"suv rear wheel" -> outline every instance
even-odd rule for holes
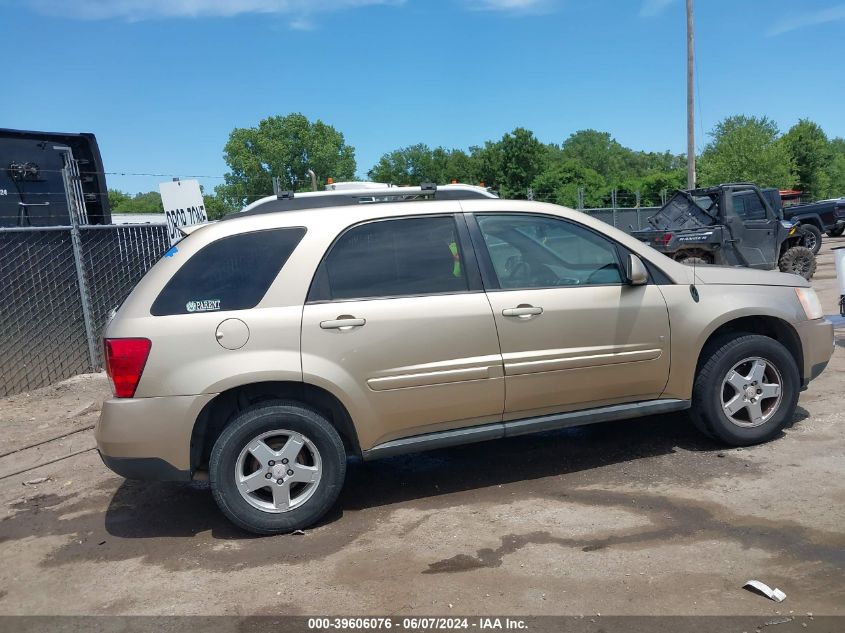
[[[777,341],[764,336],[748,334],[738,334],[730,337],[721,338],[705,351],[706,356],[695,380],[691,416],[696,426],[706,434],[733,446],[745,446],[767,441],[776,436],[793,416],[799,395],[799,373],[794,359],[787,349]]]
[[[307,527],[323,516],[337,499],[345,477],[346,457],[342,441],[333,426],[319,413],[294,402],[270,401],[241,412],[224,430],[213,447],[209,467],[212,491],[216,502],[224,514],[239,527],[258,534],[280,534]]]

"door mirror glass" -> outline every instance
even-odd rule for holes
[[[628,259],[626,272],[628,283],[633,286],[645,285],[648,281],[648,273],[644,264],[640,258],[634,254],[630,254]]]

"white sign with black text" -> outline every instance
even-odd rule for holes
[[[182,239],[183,235],[178,228],[208,222],[207,214],[198,180],[181,180],[169,182],[160,183],[159,187],[168,227],[168,232],[171,244],[175,244]]]

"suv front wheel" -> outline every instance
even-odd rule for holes
[[[776,340],[761,335],[737,334],[731,337],[721,338],[707,349],[694,384],[691,416],[697,427],[706,434],[734,446],[745,446],[767,441],[775,437],[793,417],[800,389],[798,368],[790,352]]]
[[[346,456],[342,441],[331,423],[318,412],[293,402],[269,401],[243,411],[225,428],[213,447],[209,465],[211,486],[214,498],[223,513],[240,528],[259,534],[281,534],[308,527],[324,515],[338,498],[345,476]]]

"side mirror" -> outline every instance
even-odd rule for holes
[[[634,254],[630,254],[626,264],[626,275],[628,284],[634,286],[644,285],[648,283],[648,271],[640,258]]]

